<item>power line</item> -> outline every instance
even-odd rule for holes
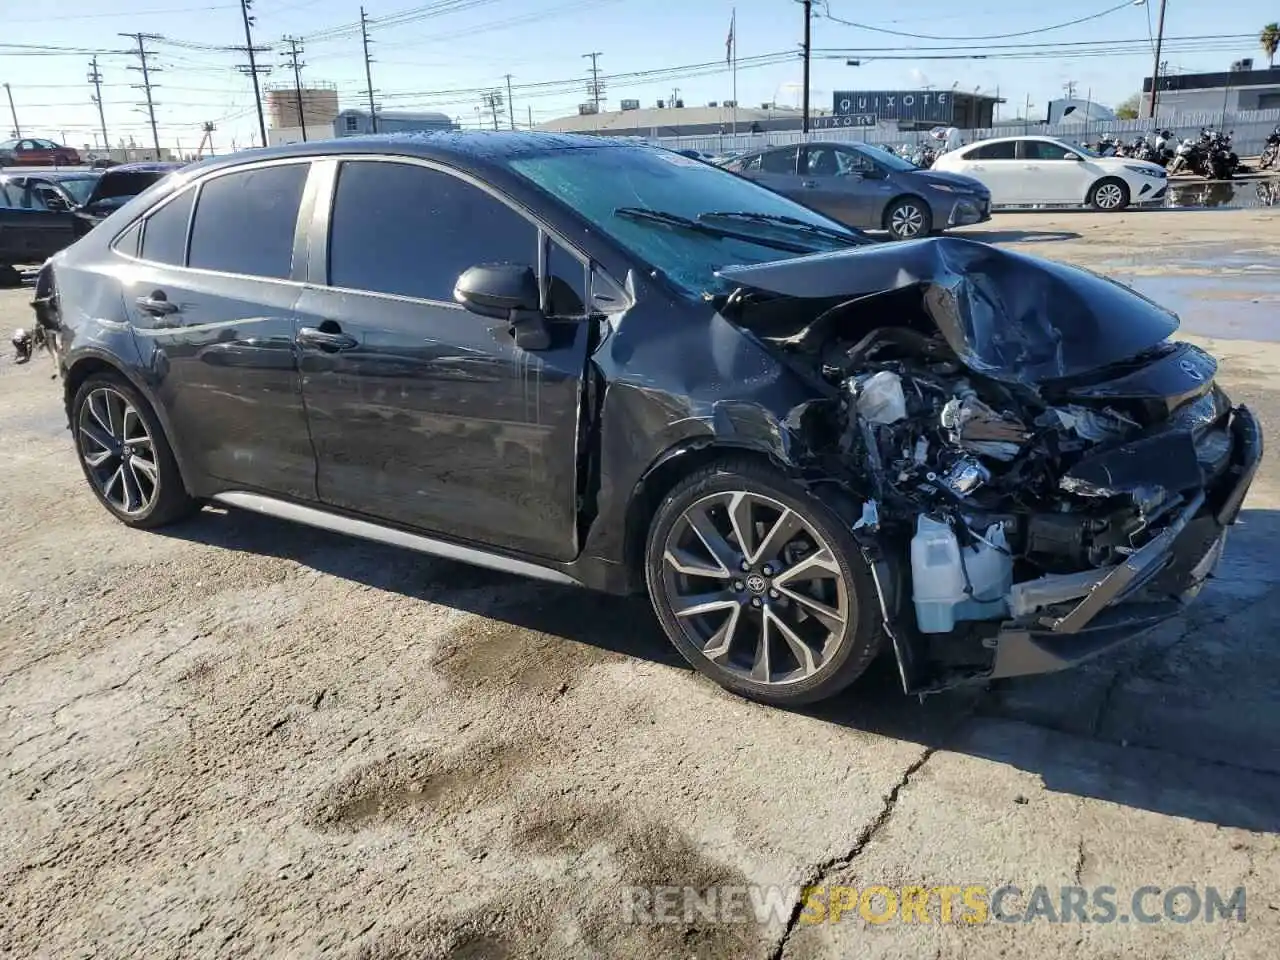
[[[1060,23],[1012,33],[970,36],[943,36],[919,34],[894,30],[846,20],[833,16],[829,11],[825,14],[826,18],[836,23],[869,31],[914,39],[939,40],[983,40],[1012,38],[1032,35],[1076,25],[1101,18],[1124,8],[1139,5],[1133,0],[1126,1],[1093,14]]]
[[[140,85],[132,85],[134,89],[142,89],[144,92],[151,131],[153,138],[153,143],[159,160],[160,147],[155,113],[155,104],[152,93],[153,85],[150,78],[151,72],[159,72],[161,68],[148,66],[148,52],[145,46],[145,41],[149,40],[154,41],[160,39],[157,35],[140,33],[135,34],[121,33],[120,36],[134,39],[137,44],[136,54],[140,63],[139,67],[129,66],[129,70],[140,70],[144,82]]]

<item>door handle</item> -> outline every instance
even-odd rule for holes
[[[982,171],[986,169],[985,166],[975,164],[969,168],[973,170]]]
[[[156,290],[149,296],[138,297],[135,302],[139,309],[146,313],[153,315],[167,315],[179,312],[180,308],[177,304],[170,302],[163,291]]]
[[[813,180],[802,180],[801,186],[805,188],[818,188],[818,183]]]
[[[296,340],[300,343],[315,346],[325,350],[333,351],[350,349],[358,345],[358,340],[354,337],[340,331],[325,331],[310,327],[302,327],[298,331]]]

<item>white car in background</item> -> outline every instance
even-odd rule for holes
[[[990,190],[993,206],[1086,204],[1101,211],[1119,211],[1131,204],[1163,200],[1167,187],[1167,173],[1160,165],[1134,159],[1115,157],[1103,158],[1085,148],[1047,137],[1024,136],[985,140],[942,154],[933,165],[933,169],[966,175],[982,182]]]

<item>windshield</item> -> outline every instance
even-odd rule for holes
[[[640,146],[571,149],[509,160],[511,169],[573,209],[693,298],[731,292],[734,285],[716,277],[716,271],[727,265],[753,264],[797,256],[766,242],[783,240],[814,252],[842,248],[862,235],[809,209],[720,168],[668,151]],[[733,226],[734,237],[718,236],[634,217],[636,207],[693,220],[707,214],[733,212],[793,218],[841,235],[829,238],[778,224],[738,221]],[[761,243],[739,235],[760,235]]]
[[[71,178],[60,178],[56,183],[72,198],[76,205],[82,205],[86,203],[98,179],[97,175]]]
[[[873,151],[863,149],[852,145],[852,149],[872,159],[879,164],[898,172],[913,171],[919,169],[915,164],[897,154],[881,149],[877,149]]]
[[[151,170],[115,171],[110,170],[103,174],[98,183],[98,188],[95,192],[95,205],[107,199],[119,200],[118,207],[125,200],[139,194],[169,174],[168,170],[155,171]]]

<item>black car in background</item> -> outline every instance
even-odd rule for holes
[[[93,494],[123,524],[147,529],[176,521],[210,501],[548,581],[623,593],[646,590],[666,634],[688,662],[730,690],[774,704],[795,704],[829,696],[852,682],[887,644],[909,692],[1064,667],[1174,616],[1209,576],[1262,455],[1258,423],[1214,384],[1215,360],[1196,347],[1171,341],[1177,318],[1126,288],[1088,272],[956,238],[881,244],[737,175],[670,151],[590,137],[452,132],[320,142],[245,153],[188,168],[127,205],[39,272],[34,303],[38,323],[53,335],[76,452]]]
[[[184,165],[176,162],[140,162],[117,165],[106,171],[26,171],[0,174],[0,284],[15,281],[14,265],[38,264],[81,237],[130,199]]]

